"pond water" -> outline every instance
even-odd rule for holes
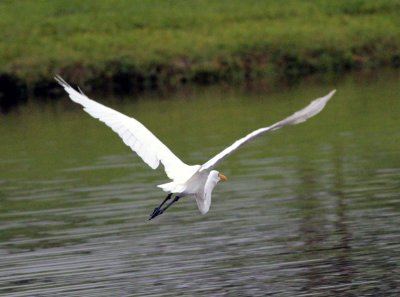
[[[199,164],[206,161],[235,140],[254,129],[274,123],[306,105],[310,100],[323,95],[335,87],[338,92],[322,113],[304,124],[283,129],[256,140],[229,158],[217,168],[230,179],[215,188],[210,212],[202,216],[193,199],[182,199],[160,217],[148,222],[149,215],[166,195],[154,186],[168,181],[162,170],[152,171],[106,126],[90,117],[66,97],[53,104],[30,103],[9,114],[0,116],[0,296],[350,296],[399,296],[400,290],[400,78],[399,72],[383,72],[372,76],[353,74],[341,79],[303,82],[291,87],[252,86],[189,88],[169,96],[156,94],[118,100],[97,94],[90,96],[140,120],[188,164]]]

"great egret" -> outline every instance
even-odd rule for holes
[[[323,97],[313,100],[309,105],[290,116],[268,127],[258,129],[238,140],[218,154],[202,165],[188,165],[183,162],[164,145],[157,137],[138,121],[119,112],[94,101],[90,99],[81,92],[76,91],[59,76],[54,77],[59,84],[63,87],[73,101],[83,106],[85,111],[95,118],[103,122],[119,135],[125,143],[143,159],[152,169],[156,169],[161,162],[164,166],[165,171],[171,182],[159,185],[162,190],[169,193],[160,205],[154,209],[150,216],[150,220],[163,213],[174,203],[184,196],[195,196],[199,211],[203,214],[208,213],[211,203],[211,193],[218,182],[228,180],[225,176],[214,169],[218,164],[232,153],[251,140],[265,133],[277,130],[285,126],[298,124],[303,122],[319,113],[325,106],[328,101],[334,94],[335,90]],[[163,205],[172,198],[175,193],[174,199],[165,206]]]

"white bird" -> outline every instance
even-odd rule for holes
[[[309,105],[290,116],[268,127],[258,129],[238,140],[202,165],[188,165],[181,161],[177,156],[140,122],[119,112],[92,100],[82,93],[77,91],[64,81],[59,75],[54,78],[63,87],[73,101],[83,106],[85,111],[93,117],[98,119],[103,122],[119,135],[125,144],[138,154],[146,164],[155,170],[162,163],[166,173],[171,182],[159,185],[162,190],[169,193],[162,203],[154,209],[149,219],[150,220],[166,211],[170,206],[181,198],[187,196],[194,196],[196,200],[199,211],[204,215],[209,211],[211,203],[211,195],[214,188],[220,180],[226,181],[227,177],[214,169],[220,162],[248,142],[265,133],[277,130],[285,126],[298,124],[303,122],[319,113],[334,94],[335,90],[323,97],[313,100]],[[170,203],[164,207],[162,206],[171,198],[174,193],[175,197]]]

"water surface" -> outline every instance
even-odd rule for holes
[[[229,177],[229,181],[218,185],[214,191],[210,213],[204,216],[199,214],[194,199],[182,200],[157,219],[147,222],[149,214],[166,195],[154,186],[167,181],[162,170],[152,171],[106,126],[90,117],[65,98],[55,104],[40,105],[32,103],[0,118],[0,296],[7,296],[226,296],[397,296],[400,292],[400,189],[399,74],[391,72],[366,78],[356,74],[334,82],[304,83],[291,87],[235,87],[223,86],[201,89],[189,88],[168,98],[155,94],[133,99],[116,100],[97,94],[93,97],[141,121],[186,162],[192,164],[203,163],[238,138],[257,128],[271,124],[304,106],[312,99],[337,88],[337,94],[321,114],[304,124],[286,128],[257,140],[226,160],[218,169]]]

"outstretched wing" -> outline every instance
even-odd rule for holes
[[[85,111],[95,118],[103,122],[121,137],[125,144],[127,145],[141,157],[145,163],[149,165],[153,170],[159,166],[160,162],[164,165],[165,171],[168,177],[173,180],[184,180],[190,177],[199,167],[195,168],[184,163],[175,155],[152,133],[143,125],[138,121],[119,112],[94,101],[90,99],[82,93],[78,92],[67,83],[59,76],[54,77],[65,90],[73,101],[83,106]]]
[[[207,170],[211,169],[223,160],[232,153],[245,144],[251,140],[265,133],[277,130],[286,126],[291,125],[295,125],[303,122],[319,113],[325,106],[326,104],[336,91],[335,89],[325,96],[314,100],[306,107],[296,112],[292,115],[268,127],[258,129],[254,131],[242,138],[238,140],[218,154],[201,166],[200,171]]]

